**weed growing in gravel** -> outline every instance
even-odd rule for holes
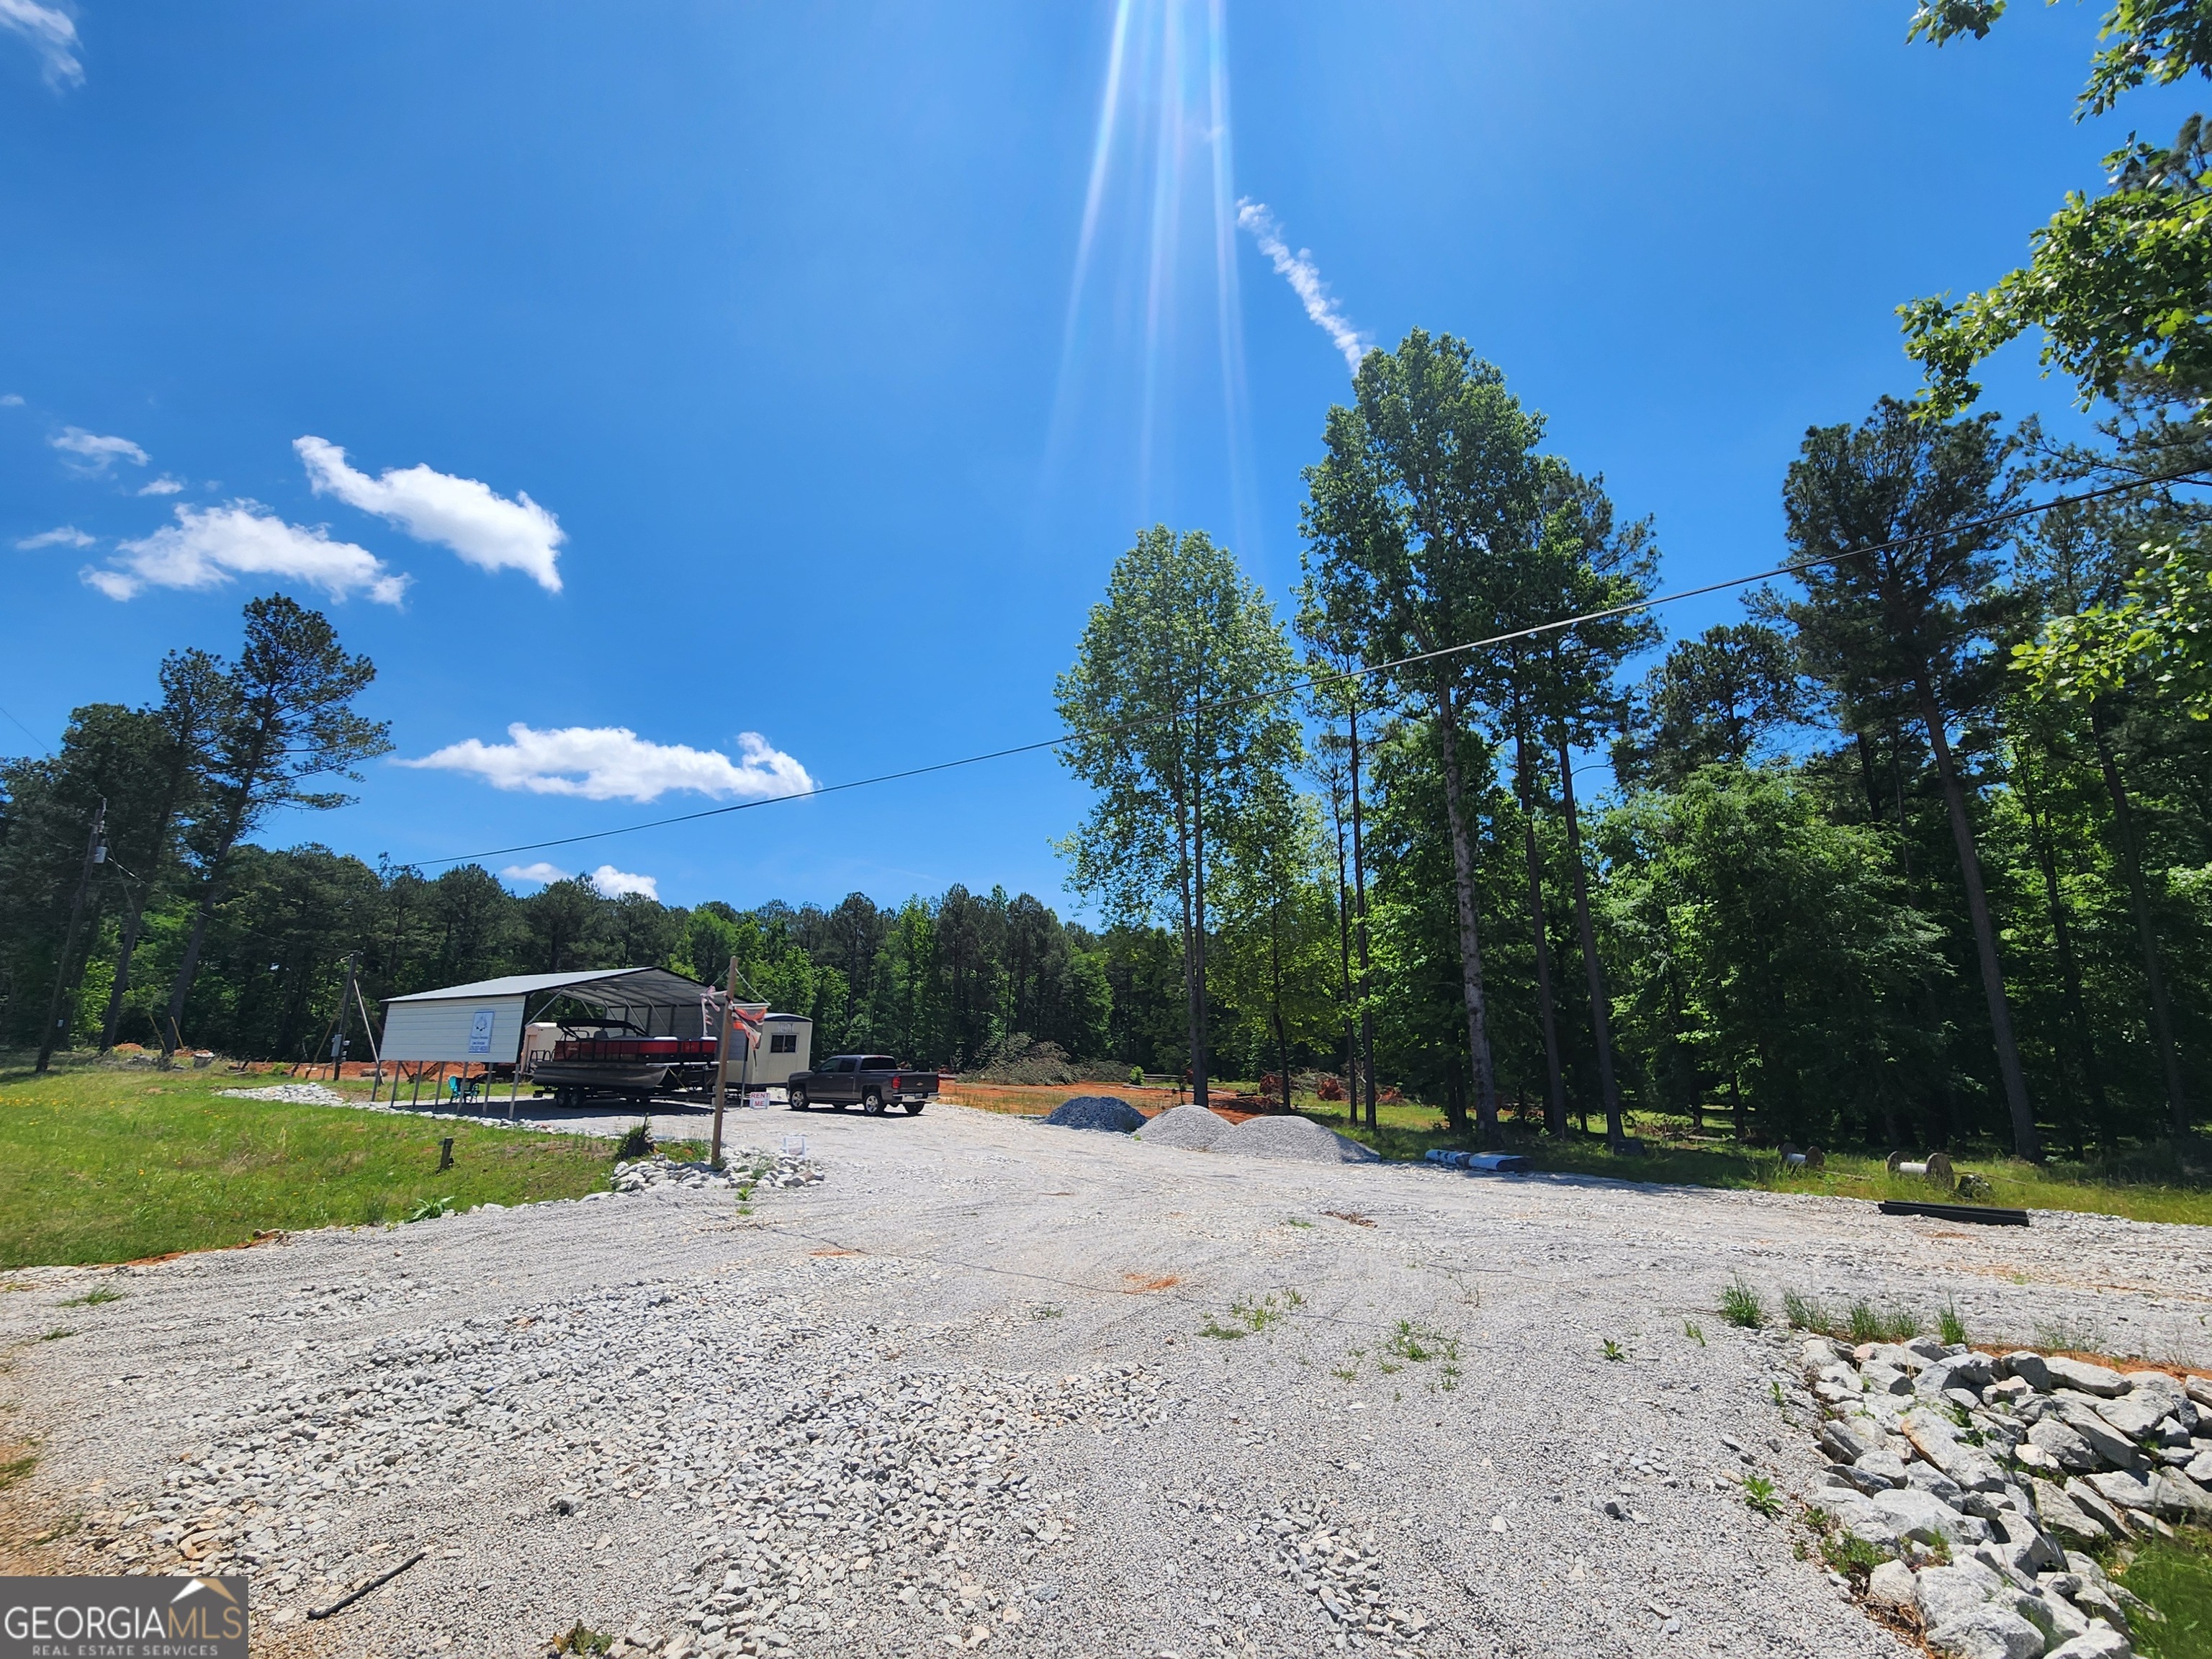
[[[1285,1224],[1297,1228],[1311,1230],[1315,1224],[1301,1218],[1293,1217],[1285,1218]]]
[[[1765,1309],[1757,1291],[1739,1275],[1722,1292],[1720,1311],[1731,1324],[1746,1328],[1757,1328],[1765,1322]]]
[[[1744,1478],[1741,1486],[1745,1502],[1755,1512],[1770,1518],[1778,1516],[1781,1508],[1780,1498],[1771,1480],[1761,1475],[1753,1474]]]
[[[1615,1340],[1607,1338],[1601,1340],[1601,1354],[1607,1361],[1625,1362],[1629,1357],[1626,1350]]]
[[[1889,1557],[1884,1551],[1849,1532],[1830,1520],[1821,1534],[1820,1543],[1820,1554],[1832,1570],[1842,1574],[1863,1589],[1875,1568]]]
[[[1808,1297],[1793,1290],[1785,1290],[1783,1294],[1784,1312],[1786,1322],[1791,1328],[1825,1334],[1830,1331],[1835,1322],[1824,1304],[1814,1297]]]
[[[1957,1309],[1954,1300],[1948,1300],[1937,1316],[1938,1332],[1942,1341],[1948,1346],[1960,1346],[1967,1343],[1967,1329],[1963,1317]]]
[[[1263,1332],[1283,1319],[1289,1309],[1304,1305],[1304,1297],[1294,1289],[1281,1291],[1279,1303],[1276,1293],[1270,1293],[1256,1299],[1245,1298],[1232,1303],[1229,1313],[1232,1323],[1225,1325],[1211,1316],[1198,1334],[1219,1340],[1232,1340]]]
[[[0,1462],[0,1491],[4,1491],[29,1475],[35,1468],[39,1461],[38,1454],[33,1453],[14,1459]]]
[[[123,1299],[124,1293],[105,1285],[96,1287],[80,1297],[62,1302],[61,1306],[95,1306]]]
[[[416,1204],[404,1219],[407,1224],[437,1218],[453,1212],[454,1200],[452,1196],[427,1200]]]
[[[1778,1408],[1784,1407],[1786,1404],[1779,1380],[1770,1380],[1770,1391],[1772,1402]]]
[[[1884,1311],[1865,1298],[1854,1300],[1847,1315],[1850,1338],[1856,1343],[1879,1342],[1902,1343],[1919,1334],[1920,1322],[1911,1311],[1897,1306]]]
[[[1407,1362],[1419,1363],[1438,1358],[1455,1362],[1459,1358],[1460,1346],[1458,1340],[1403,1319],[1396,1322],[1385,1345],[1385,1352]]]
[[[604,1655],[610,1650],[613,1644],[612,1637],[605,1633],[587,1629],[580,1619],[570,1630],[555,1639],[552,1647],[555,1654],[585,1655]]]
[[[1706,1340],[1701,1326],[1695,1322],[1686,1321],[1683,1327],[1684,1335],[1701,1347],[1707,1346]]]
[[[52,1341],[70,1337],[76,1334],[74,1330],[65,1328],[55,1328],[42,1334],[37,1340],[40,1341]]]
[[[2087,1321],[2067,1317],[2061,1317],[2048,1322],[2039,1322],[2035,1328],[2031,1346],[2045,1352],[2097,1353],[2102,1352],[2103,1340],[2096,1328]]]
[[[1042,1304],[1032,1308],[1030,1311],[1031,1319],[1042,1322],[1063,1316],[1065,1310],[1056,1305]]]
[[[617,1160],[632,1160],[650,1157],[654,1150],[647,1121],[641,1121],[630,1127],[618,1144],[613,1155]]]

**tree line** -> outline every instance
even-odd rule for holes
[[[1629,1110],[1660,1109],[1764,1136],[1933,1146],[1987,1133],[2027,1155],[2189,1133],[2203,1061],[2212,905],[2212,704],[2140,662],[2085,674],[2075,634],[2127,594],[2148,548],[2200,538],[2204,513],[2143,463],[2173,450],[2172,431],[2116,424],[2109,450],[2062,446],[1987,414],[1945,419],[1887,398],[1860,421],[1809,430],[1781,490],[1793,577],[1749,592],[1741,618],[1674,641],[1640,676],[1631,666],[1657,645],[1654,528],[1617,513],[1601,479],[1542,449],[1543,423],[1463,342],[1413,331],[1395,351],[1370,351],[1306,473],[1304,576],[1285,617],[1203,532],[1146,531],[1118,563],[1059,690],[1067,763],[1096,790],[1091,814],[1065,845],[1073,883],[1117,922],[1170,927],[1182,943],[1188,1054],[1203,1058],[1216,1021],[1255,1034],[1278,1075],[1321,1062],[1344,1072],[1370,1121],[1382,1086],[1411,1088],[1486,1141],[1512,1116],[1559,1135],[1595,1115],[1617,1142]],[[2018,511],[2036,484],[2090,497],[2046,512]]]
[[[351,799],[336,786],[391,745],[384,729],[352,708],[374,665],[343,650],[327,618],[278,595],[250,603],[237,659],[178,651],[161,664],[160,700],[143,708],[96,702],[74,710],[58,755],[0,760],[0,1044],[15,1048],[204,1048],[232,1056],[299,1061],[327,1058],[350,967],[369,1009],[386,996],[512,974],[654,964],[720,984],[733,958],[749,994],[816,1021],[817,1050],[880,1049],[957,1070],[997,1067],[1040,1079],[1179,1065],[1171,1041],[1181,960],[1164,933],[1135,927],[1093,933],[1030,895],[952,888],[887,907],[856,892],[836,906],[668,906],[638,892],[611,896],[579,877],[519,896],[479,864],[430,873],[308,844],[276,849],[250,838],[279,807],[327,812]],[[88,861],[96,828],[102,859]]]

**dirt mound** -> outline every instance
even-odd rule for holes
[[[1097,1096],[1073,1097],[1043,1119],[1046,1124],[1069,1128],[1128,1133],[1144,1127],[1146,1121],[1136,1109],[1118,1097]]]
[[[1231,1128],[1214,1143],[1212,1150],[1270,1158],[1328,1164],[1379,1161],[1380,1154],[1363,1145],[1333,1132],[1304,1116],[1261,1116]]]
[[[1192,1103],[1174,1106],[1154,1117],[1139,1132],[1138,1139],[1147,1144],[1158,1144],[1189,1150],[1207,1150],[1232,1131],[1232,1125],[1208,1109]]]

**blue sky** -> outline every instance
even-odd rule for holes
[[[2169,137],[2183,95],[2142,94],[2101,124],[2071,122],[2095,11],[2020,6],[1984,43],[1907,47],[1907,3],[1841,7],[1461,4],[1221,9],[1187,0],[1039,6],[145,5],[0,7],[0,751],[54,741],[75,704],[149,697],[164,650],[232,645],[242,603],[276,586],[322,606],[380,672],[368,702],[398,744],[344,811],[275,823],[268,837],[425,863],[1047,738],[1053,686],[1113,560],[1143,521],[1209,528],[1278,599],[1297,580],[1299,481],[1347,368],[1234,207],[1262,203],[1290,257],[1305,252],[1345,329],[1389,344],[1414,325],[1467,337],[1549,421],[1553,446],[1656,522],[1674,586],[1759,567],[1778,554],[1778,481],[1803,431],[1911,388],[1893,307],[1991,279],[2131,125]],[[1044,755],[492,862],[641,875],[670,902],[898,898],[958,882],[1060,895],[1053,839],[1081,817],[1084,793]],[[1989,376],[1992,406],[2070,422],[2069,394],[2018,347]],[[1668,615],[1692,629],[1731,611],[1713,600]]]

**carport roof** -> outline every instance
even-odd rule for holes
[[[648,966],[507,976],[386,999],[387,1004],[478,1000],[489,998],[534,995],[558,990],[592,1006],[697,1007],[702,996],[720,997],[720,992],[667,969]]]

